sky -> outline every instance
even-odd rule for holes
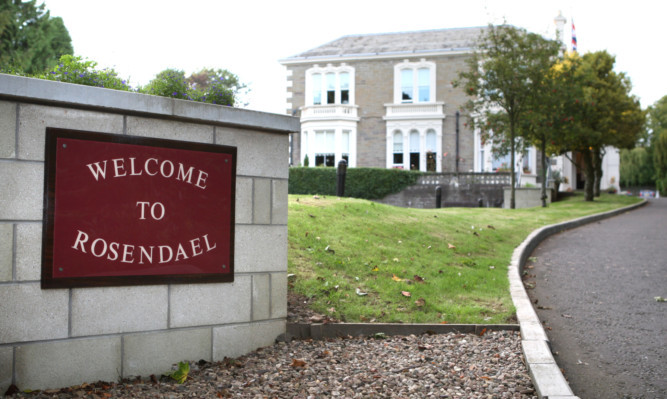
[[[482,26],[505,22],[551,38],[555,37],[554,18],[561,12],[567,21],[563,36],[570,47],[572,19],[575,25],[579,53],[606,50],[616,57],[615,71],[625,73],[631,80],[634,93],[645,109],[667,94],[667,53],[663,44],[667,36],[667,2],[652,0],[619,1],[577,0],[546,1],[540,0],[412,0],[405,2],[390,0],[338,0],[334,2],[307,0],[75,0],[42,0],[52,16],[62,17],[72,39],[75,54],[97,62],[99,68],[112,68],[123,78],[129,78],[131,86],[145,85],[159,72],[168,68],[184,70],[188,75],[203,68],[228,69],[251,88],[246,100],[248,109],[274,113],[284,113],[286,100],[286,70],[279,61],[347,35]]]

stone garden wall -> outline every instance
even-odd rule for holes
[[[288,134],[300,130],[298,118],[152,96],[0,74],[0,395],[12,383],[22,390],[60,387],[101,380],[112,381],[125,377],[165,373],[178,361],[203,359],[213,361],[240,355],[270,344],[285,331],[287,307],[287,230]],[[186,284],[50,289],[41,289],[42,234],[44,212],[45,127],[50,127],[231,146],[238,147],[237,163],[234,255],[235,275],[233,283]]]
[[[378,202],[402,207],[425,208],[436,208],[436,188],[441,187],[441,200],[440,207],[501,207],[503,202],[503,187],[510,185],[510,176],[506,173],[436,173],[423,176],[414,184],[397,193],[389,195]]]

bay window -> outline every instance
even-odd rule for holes
[[[306,106],[319,105],[353,104],[354,82],[354,69],[344,65],[339,67],[328,66],[326,67],[320,67],[316,66],[306,71],[306,93],[309,93],[306,99]]]

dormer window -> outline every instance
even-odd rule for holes
[[[333,66],[321,67],[316,66],[306,71],[306,77],[307,93],[310,93],[306,105],[323,105],[346,104],[353,104],[354,78],[354,69],[348,66],[332,67]]]
[[[408,104],[413,103],[434,102],[435,100],[432,95],[435,91],[435,63],[423,61],[417,62],[404,62],[395,66],[395,103],[399,103]]]

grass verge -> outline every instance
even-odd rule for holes
[[[593,202],[586,202],[578,195],[542,208],[508,210],[493,208],[465,208],[419,209],[394,207],[363,200],[333,197],[316,198],[306,195],[289,195],[288,270],[291,275],[289,289],[310,298],[314,310],[346,322],[463,323],[511,323],[515,321],[514,309],[508,289],[507,269],[513,250],[533,230],[542,226],[621,207],[640,201],[634,197],[604,194]]]

